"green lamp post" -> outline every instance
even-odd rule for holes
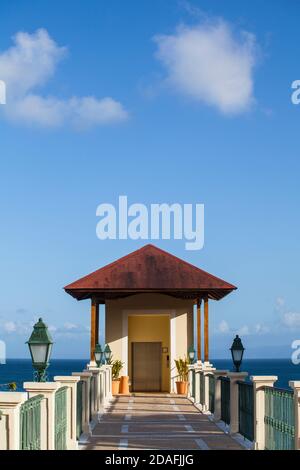
[[[195,360],[195,350],[193,346],[194,345],[190,345],[190,346],[188,350],[188,355],[190,364],[194,364]]]
[[[241,339],[237,334],[232,344],[231,349],[230,347],[233,363],[235,367],[237,373],[238,372],[239,372],[243,357],[243,356],[245,349],[242,343]]]
[[[42,320],[42,318],[39,318],[39,321],[34,325],[32,334],[27,342],[30,351],[32,362],[33,367],[35,370],[34,377],[35,381],[40,382],[44,382],[47,380],[46,369],[48,368],[53,342],[47,326]]]
[[[111,362],[112,353],[110,348],[108,344],[106,344],[104,351],[104,355],[106,364],[110,364]]]
[[[103,352],[100,344],[98,342],[95,347],[95,349],[94,353],[95,359],[97,366],[98,367],[100,367],[102,363],[103,359],[104,352]]]

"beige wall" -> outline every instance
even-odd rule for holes
[[[128,329],[128,318],[133,315],[168,315],[170,323],[170,343],[169,347],[170,359],[170,371],[173,384],[176,373],[174,358],[186,356],[189,345],[193,343],[193,302],[188,300],[177,299],[170,296],[159,294],[139,294],[122,299],[106,301],[106,342],[110,345],[114,359],[120,359],[126,363],[121,374],[130,374],[130,365],[128,359],[129,352]]]

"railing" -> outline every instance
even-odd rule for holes
[[[253,442],[254,438],[254,400],[253,385],[254,384],[242,381],[238,381],[239,406],[239,433],[247,439]]]
[[[265,450],[290,450],[294,449],[295,435],[294,403],[293,391],[285,390],[273,387],[265,387],[265,416],[264,420],[265,426]]]
[[[67,436],[67,387],[61,387],[56,391],[55,396],[55,450],[66,450],[67,446],[66,440]]]
[[[212,413],[214,413],[215,395],[215,377],[212,373],[208,375],[209,379],[209,411]]]
[[[41,402],[43,398],[43,395],[38,395],[29,399],[21,405],[20,410],[20,450],[40,450],[41,441],[40,437],[41,431]]]
[[[78,441],[81,435],[83,431],[82,427],[83,419],[82,415],[83,413],[83,382],[81,379],[77,384],[77,400],[76,404],[77,408],[76,417],[76,437]]]
[[[225,424],[229,425],[230,423],[230,379],[227,377],[220,376],[219,379],[221,382],[221,419]]]
[[[205,377],[203,373],[200,373],[200,404],[203,406],[205,406]]]

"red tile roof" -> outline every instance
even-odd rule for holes
[[[94,296],[99,297],[101,302],[108,298],[113,298],[143,292],[159,292],[186,298],[195,298],[207,296],[218,300],[234,290],[235,286],[202,270],[195,266],[153,245],[149,244],[66,286],[65,291],[79,300]]]

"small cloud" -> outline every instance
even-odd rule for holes
[[[270,332],[270,328],[268,326],[258,323],[254,326],[254,332],[257,334],[265,334],[269,332]]]
[[[15,332],[17,328],[16,325],[16,323],[12,321],[7,321],[9,322],[5,322],[3,326],[4,330],[9,333]]]
[[[55,74],[58,65],[66,56],[67,48],[58,46],[45,29],[40,29],[33,33],[19,32],[13,37],[14,45],[0,54],[0,77],[6,82],[7,94],[6,104],[3,108],[3,114],[8,120],[25,124],[51,128],[55,128],[67,125],[80,130],[124,121],[128,118],[128,114],[121,103],[110,97],[99,98],[92,96],[79,97],[75,96],[65,99],[58,98],[54,96],[43,96],[35,91],[47,83]]]
[[[2,327],[5,332],[11,334],[9,333],[14,333],[22,335],[27,334],[29,334],[32,330],[33,323],[31,322],[26,322],[14,321],[10,320],[12,321],[7,321],[2,324]]]
[[[220,333],[225,334],[230,332],[230,329],[228,323],[224,320],[222,320],[219,324],[217,328],[217,331]]]
[[[286,327],[293,330],[296,330],[300,328],[300,313],[296,312],[287,312],[282,315],[282,324]]]
[[[248,326],[246,325],[242,326],[238,331],[237,334],[241,336],[245,336],[250,335],[250,330]]]
[[[73,323],[67,322],[64,324],[64,328],[67,330],[73,330],[78,329],[78,325],[77,325]]]
[[[166,84],[175,90],[191,98],[197,102],[206,104],[214,107],[224,114],[237,114],[249,110],[254,102],[253,90],[254,86],[253,72],[256,61],[256,39],[253,34],[243,31],[236,35],[228,23],[221,19],[211,19],[194,26],[180,26],[174,34],[166,35],[157,35],[154,39],[157,45],[156,57],[163,65],[167,71]]]
[[[280,310],[284,307],[285,303],[285,299],[279,296],[280,297],[277,297],[275,305],[276,310]]]

